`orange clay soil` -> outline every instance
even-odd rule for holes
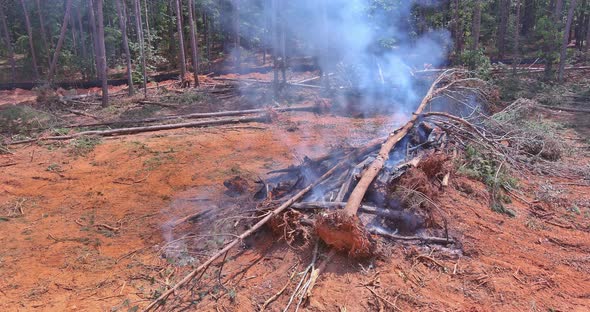
[[[305,113],[284,114],[272,124],[254,124],[202,129],[183,129],[104,139],[88,155],[77,155],[69,144],[44,146],[30,145],[16,148],[13,155],[0,155],[0,164],[17,163],[0,169],[0,296],[0,311],[125,311],[136,306],[145,307],[163,289],[181,279],[191,268],[174,266],[161,257],[160,249],[165,241],[163,226],[168,222],[188,215],[192,212],[169,208],[176,197],[185,193],[206,193],[209,188],[223,191],[223,182],[238,172],[264,176],[267,171],[297,163],[304,156],[317,156],[344,142],[355,144],[381,135],[394,126],[383,129],[384,119],[354,119]],[[528,205],[515,200],[510,207],[518,213],[515,219],[489,210],[486,187],[461,176],[451,176],[451,185],[435,199],[448,215],[450,234],[461,242],[463,250],[460,256],[433,246],[431,250],[398,244],[387,248],[378,260],[359,262],[337,254],[320,276],[308,304],[302,309],[308,311],[372,311],[400,309],[406,311],[587,311],[590,307],[590,247],[588,195],[590,188],[578,185],[558,185],[568,208],[577,202],[578,212],[571,212],[564,208],[545,207],[551,215],[548,222],[530,215]],[[286,285],[293,272],[303,271],[310,261],[312,248],[293,250],[266,230],[230,253],[220,275],[218,263],[210,269],[189,300],[195,301],[188,311],[254,311]],[[524,200],[535,200],[534,192],[541,183],[560,183],[573,181],[548,177],[527,177],[522,186]],[[282,294],[266,311],[280,311],[285,307],[300,278],[296,274]],[[575,163],[588,162],[587,156],[577,156]],[[318,263],[329,252],[322,246]],[[576,133],[568,133],[567,137],[576,139]]]

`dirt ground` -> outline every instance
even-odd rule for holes
[[[382,117],[361,119],[299,112],[282,114],[274,123],[171,130],[104,139],[88,153],[81,153],[70,142],[31,144],[13,149],[14,154],[0,155],[0,217],[0,307],[3,311],[135,311],[146,306],[164,290],[184,277],[190,268],[165,258],[162,251],[166,245],[196,229],[187,227],[170,232],[167,225],[210,205],[204,198],[219,196],[224,190],[223,181],[236,175],[264,178],[268,171],[299,163],[303,158],[323,155],[327,149],[358,144],[385,134],[404,119],[401,115],[389,121]],[[435,246],[417,246],[393,243],[376,259],[359,262],[338,254],[330,261],[318,281],[304,311],[589,311],[590,304],[590,187],[582,181],[544,175],[532,176],[523,174],[520,178],[520,193],[509,207],[517,213],[513,219],[489,209],[487,190],[483,184],[458,175],[451,176],[451,185],[434,199],[449,218],[449,234],[460,241],[461,250],[450,250]],[[293,274],[303,270],[310,262],[312,248],[294,249],[265,229],[229,254],[224,264],[216,263],[190,293],[182,293],[190,304],[185,311],[256,311],[268,299],[285,287],[285,291],[268,307],[267,311],[281,311],[286,305],[300,277]],[[590,165],[587,139],[571,129],[565,129],[561,137],[577,150],[560,162]],[[548,218],[539,218],[530,213],[541,197],[555,204],[540,207]],[[570,113],[554,113],[555,120],[576,122],[580,118]],[[321,247],[320,259],[328,253],[327,248]],[[205,255],[194,255],[195,259],[203,259]]]

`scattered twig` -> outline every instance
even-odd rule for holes
[[[276,293],[264,302],[259,311],[262,312],[265,310],[268,305],[269,305],[281,296],[282,294],[290,284],[292,280],[296,273],[294,271],[285,285],[283,288],[282,288]]]

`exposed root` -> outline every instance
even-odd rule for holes
[[[428,178],[432,179],[441,176],[440,178],[449,172],[449,169],[447,164],[448,156],[442,153],[434,153],[421,161],[417,168],[421,169],[425,173]]]
[[[299,212],[294,210],[290,210],[274,217],[269,221],[268,225],[276,235],[282,236],[290,247],[298,249],[304,249],[308,247],[311,239],[311,235],[307,227],[302,225],[300,221],[303,215]]]
[[[340,211],[329,215],[322,215],[318,216],[316,224],[316,230],[320,238],[327,244],[340,251],[347,251],[350,257],[360,258],[369,257],[373,255],[376,249],[375,242],[360,221],[357,216],[348,216]]]

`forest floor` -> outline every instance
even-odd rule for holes
[[[0,310],[8,311],[134,311],[145,306],[190,270],[189,264],[204,258],[204,254],[185,254],[181,257],[167,257],[167,248],[189,235],[201,235],[203,245],[215,252],[225,241],[187,223],[173,229],[169,225],[201,209],[232,209],[223,182],[237,174],[252,181],[270,171],[298,163],[304,158],[324,155],[328,149],[360,144],[388,133],[408,117],[402,115],[353,118],[336,114],[317,114],[309,112],[280,113],[271,123],[253,123],[206,128],[178,129],[90,140],[36,143],[11,147],[11,153],[0,156]],[[386,254],[360,263],[338,253],[320,276],[305,311],[589,311],[590,300],[590,181],[577,178],[523,172],[518,174],[520,195],[509,206],[517,215],[513,218],[492,211],[488,204],[488,191],[483,183],[458,174],[452,174],[451,184],[432,199],[448,214],[449,230],[461,243],[461,250],[453,253],[442,249],[392,243]],[[312,248],[294,249],[267,229],[242,243],[242,247],[230,253],[223,265],[215,263],[189,298],[195,311],[254,311],[286,285],[285,292],[266,309],[277,312],[285,307],[299,279],[292,274],[301,271],[310,263]],[[590,166],[589,117],[555,110],[534,117],[563,125],[557,134],[571,149],[555,166]],[[146,117],[165,112],[168,108],[129,107],[127,102],[110,109],[90,111],[108,116]],[[531,202],[541,202],[549,218],[541,218],[531,213]],[[208,111],[211,106],[195,108],[188,105],[178,108],[178,112]],[[71,115],[70,122],[92,121],[89,117]],[[319,254],[325,255],[328,248],[322,247]]]

